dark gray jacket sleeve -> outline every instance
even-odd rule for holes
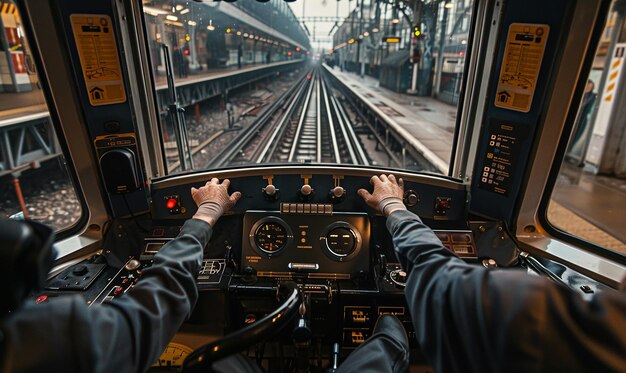
[[[177,238],[166,245],[155,255],[153,265],[142,273],[141,280],[127,293],[111,302],[90,307],[78,296],[56,298],[41,304],[29,303],[2,322],[5,344],[3,372],[55,371],[72,372],[144,372],[159,356],[194,307],[198,297],[196,281],[203,255],[203,249],[208,242],[211,234],[211,227],[203,221],[191,219],[186,222]]]
[[[420,345],[437,372],[487,372],[566,371],[570,372],[589,371],[626,371],[626,293],[611,291],[598,293],[588,302],[569,288],[540,277],[513,270],[488,270],[480,266],[469,265],[445,248],[431,230],[413,213],[406,211],[395,211],[387,220],[387,226],[393,237],[395,251],[408,276],[405,294]]]

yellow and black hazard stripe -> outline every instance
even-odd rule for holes
[[[0,13],[12,14],[17,15],[17,9],[16,5],[12,2],[9,2],[5,1],[1,3],[0,9]]]
[[[609,73],[607,81],[607,86],[605,90],[605,95],[603,99],[608,102],[611,102],[613,98],[615,93],[619,75],[624,57],[624,46],[618,46],[616,50],[614,58],[611,62],[613,63],[609,68]]]

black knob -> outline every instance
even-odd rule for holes
[[[409,190],[404,193],[403,203],[408,207],[412,207],[416,205],[419,201],[419,197],[417,193],[413,190]]]
[[[72,270],[72,274],[78,276],[82,276],[88,273],[89,271],[89,269],[84,265],[78,265]]]
[[[253,283],[257,281],[257,275],[256,277],[257,272],[255,268],[249,266],[245,267],[244,267],[242,272],[241,280],[246,283]]]

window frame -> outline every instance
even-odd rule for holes
[[[94,155],[89,141],[67,141],[66,132],[78,137],[82,134],[86,134],[86,126],[76,87],[76,82],[68,60],[64,58],[69,52],[60,25],[59,15],[52,3],[40,1],[28,0],[16,3],[24,28],[24,35],[28,40],[48,109],[53,128],[63,154],[68,172],[81,207],[81,216],[75,224],[65,229],[56,232],[57,264],[71,260],[99,249],[105,223],[110,219],[106,206]],[[46,37],[46,43],[40,42],[37,35]],[[44,64],[45,56],[52,57]]]
[[[517,206],[515,222],[515,231],[517,239],[524,250],[559,261],[579,272],[615,288],[619,287],[626,278],[626,256],[577,237],[554,226],[547,218],[547,210],[565,155],[586,82],[610,8],[611,0],[581,1],[576,2],[567,40],[563,41],[569,48],[563,47],[562,61],[582,61],[581,65],[563,63],[563,67],[557,73],[549,95],[549,101],[542,115],[543,125],[538,135],[532,163],[529,168],[526,187],[521,193]],[[595,14],[595,19],[575,16],[578,14]],[[573,40],[577,37],[578,45],[586,48],[573,48]],[[557,94],[557,92],[571,92],[571,94]],[[585,33],[591,27],[592,33]],[[542,154],[541,160],[537,154]]]

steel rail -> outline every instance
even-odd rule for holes
[[[247,128],[243,130],[241,134],[230,143],[226,148],[216,155],[214,161],[208,164],[206,168],[219,168],[227,164],[234,159],[235,155],[248,143],[261,127],[265,125],[280,108],[286,100],[292,97],[293,92],[297,89],[298,85],[296,84],[283,94],[265,111],[263,115]],[[301,78],[306,80],[306,77]]]
[[[288,162],[292,162],[296,151],[299,137],[302,130],[303,125],[307,115],[308,109],[309,104],[310,106],[310,100],[312,93],[314,84],[313,83],[315,78],[313,75],[311,84],[307,93],[307,95],[303,104],[303,110],[299,119],[299,120],[294,138],[290,151],[288,159]]]
[[[317,124],[316,122],[317,130],[317,136],[316,140],[317,150],[316,159],[317,163],[321,163],[322,159],[321,136],[322,138],[321,129],[321,118],[322,112],[321,108],[320,87],[320,76],[318,73],[316,83],[316,116]]]
[[[326,88],[324,79],[322,79],[320,73],[320,78],[319,80],[326,108],[328,123],[332,144],[335,161],[338,164],[342,163],[342,161],[339,150],[339,146],[337,140],[335,132],[335,128],[332,116],[331,108],[328,98],[329,94]],[[341,125],[340,126],[342,131],[345,139],[348,141],[345,131]],[[318,114],[319,118],[321,115],[321,110]],[[353,164],[356,159],[352,158]],[[353,153],[350,154],[353,155]]]
[[[278,142],[277,140],[284,132],[286,128],[286,124],[292,117],[295,109],[304,95],[306,88],[306,80],[303,80],[299,86],[299,88],[294,98],[290,103],[284,115],[274,129],[265,146],[257,157],[255,163],[259,164],[265,161],[268,161],[267,157],[275,152]]]

